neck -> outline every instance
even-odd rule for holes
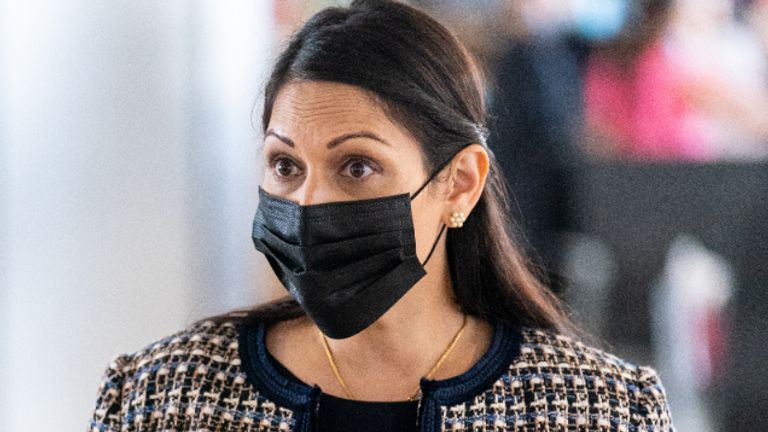
[[[346,371],[386,370],[391,373],[417,380],[420,377],[426,375],[462,326],[464,315],[456,303],[452,301],[453,294],[447,269],[444,273],[430,272],[399,301],[376,322],[361,332],[349,338],[338,340],[328,339],[333,355]],[[446,364],[451,360],[447,357]],[[439,370],[435,376],[440,376]]]
[[[417,283],[392,307],[372,325],[354,336],[343,339],[328,339],[330,350],[342,377],[356,399],[375,401],[402,400],[411,397],[418,388],[420,379],[427,376],[449,346],[464,322],[464,315],[455,299],[444,248],[439,246],[425,267],[427,274]],[[442,380],[462,374],[471,368],[486,351],[490,343],[492,328],[490,324],[480,319],[468,316],[465,328],[457,342],[431,377],[432,380]],[[322,347],[323,342],[316,327],[312,323],[314,340],[320,354],[316,357],[327,370],[324,384],[339,396],[345,393],[337,383]]]

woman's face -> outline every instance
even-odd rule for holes
[[[268,192],[302,205],[373,198],[405,193],[414,193],[428,178],[418,143],[404,129],[393,123],[378,104],[363,90],[351,85],[321,81],[293,81],[283,86],[276,98],[266,134],[263,153],[265,163],[262,187]],[[418,253],[420,258],[424,259],[440,227],[441,215],[446,211],[441,202],[428,192],[428,187],[412,201]]]

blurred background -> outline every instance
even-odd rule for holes
[[[666,386],[677,431],[759,431],[768,423],[767,319],[768,231],[768,0],[413,0],[456,32],[481,61],[487,77],[488,108],[492,115],[490,145],[502,165],[512,191],[523,245],[548,276],[552,288],[572,305],[578,320],[605,348],[633,362],[655,366]],[[268,300],[284,293],[249,238],[261,173],[260,96],[272,62],[292,31],[316,10],[345,1],[279,0],[186,1],[0,0],[0,430],[83,430],[90,415],[100,377],[113,355],[136,350],[205,316]]]

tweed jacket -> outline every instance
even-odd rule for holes
[[[418,426],[421,431],[669,431],[674,432],[664,389],[657,373],[651,367],[632,364],[613,355],[552,331],[527,327],[519,328],[500,322],[495,324],[490,348],[468,372],[446,380],[421,380],[422,395],[418,409]],[[322,409],[319,405],[321,390],[280,373],[265,348],[265,324],[243,323],[242,315],[232,314],[223,320],[197,322],[134,353],[117,355],[106,370],[98,390],[95,407],[88,431],[312,431]]]

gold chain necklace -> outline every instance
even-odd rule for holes
[[[331,367],[339,383],[349,399],[356,399],[354,395],[349,388],[341,376],[328,342],[324,334],[320,332],[326,355],[329,361]],[[427,379],[431,379],[433,375],[439,368],[457,343],[463,333],[467,323],[467,315],[464,313],[462,325],[438,360],[426,376]],[[408,399],[410,401],[415,401],[418,397],[421,389],[419,384]]]

